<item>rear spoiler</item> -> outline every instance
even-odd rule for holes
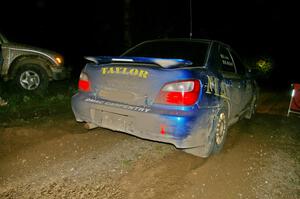
[[[138,57],[124,57],[104,56],[96,56],[94,57],[90,56],[86,56],[88,57],[83,57],[87,60],[94,62],[95,64],[106,63],[117,62],[136,63],[146,63],[155,64],[159,66],[164,68],[168,68],[177,66],[188,66],[193,64],[191,61],[182,59],[176,59],[162,58],[158,58]]]

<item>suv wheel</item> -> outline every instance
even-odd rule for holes
[[[24,65],[26,66],[22,66],[18,71],[15,77],[15,82],[19,88],[26,91],[33,92],[43,91],[48,85],[48,77],[46,72],[42,67],[35,65]]]

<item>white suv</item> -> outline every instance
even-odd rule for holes
[[[14,84],[18,87],[22,89],[27,91],[31,91],[35,92],[44,90],[48,86],[48,82],[52,80],[59,80],[67,78],[67,71],[64,66],[63,59],[62,55],[52,51],[22,44],[15,43],[8,41],[0,32],[0,75],[5,81],[9,80],[13,80]]]

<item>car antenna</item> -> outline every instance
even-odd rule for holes
[[[193,26],[192,21],[192,0],[190,0],[189,3],[190,18],[190,31],[189,36],[191,40],[192,38],[192,24]]]

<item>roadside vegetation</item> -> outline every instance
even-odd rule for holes
[[[77,82],[73,80],[66,80],[54,82],[51,82],[48,89],[44,93],[36,94],[20,91],[11,86],[9,83],[3,82],[1,79],[0,84],[0,124],[4,125],[12,121],[28,121],[33,119],[37,119],[43,116],[54,114],[66,113],[71,111],[71,104],[70,104],[72,95],[76,93],[77,89]]]

